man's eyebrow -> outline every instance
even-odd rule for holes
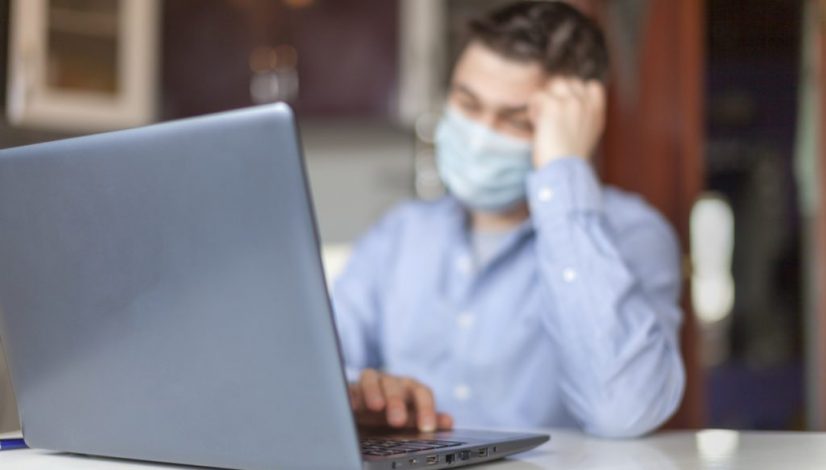
[[[498,113],[502,115],[509,116],[528,112],[528,107],[527,103],[522,105],[512,106],[504,106],[498,109]],[[472,89],[461,83],[455,83],[451,86],[454,90],[463,94],[478,102],[481,101],[476,93],[474,93]]]
[[[500,109],[500,114],[509,116],[517,114],[528,113],[528,106],[526,103],[525,105],[521,105],[510,107],[504,107]]]
[[[470,88],[463,84],[459,83],[454,83],[452,86],[453,89],[466,95],[477,101],[479,101],[478,97]]]

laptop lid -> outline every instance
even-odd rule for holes
[[[0,332],[7,354],[26,441],[34,448],[219,467],[274,468],[362,467],[318,250],[317,234],[293,115],[285,104],[277,104],[145,127],[0,151]]]

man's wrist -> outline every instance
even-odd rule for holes
[[[589,161],[585,158],[572,156],[558,158],[549,162],[542,167],[536,169],[528,178],[526,185],[531,212],[537,215],[544,213],[566,213],[570,211],[587,212],[599,211],[601,207],[602,187]]]
[[[566,152],[558,151],[553,152],[544,152],[535,154],[533,161],[535,170],[539,170],[556,161],[572,158],[576,158],[588,161],[588,158],[575,151]]]

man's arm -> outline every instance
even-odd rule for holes
[[[596,435],[624,437],[643,434],[661,425],[678,407],[684,388],[685,375],[678,345],[678,331],[682,316],[678,304],[681,281],[680,257],[676,240],[667,223],[642,203],[628,205],[622,214],[610,214],[619,222],[610,228],[601,196],[602,190],[588,161],[605,127],[606,90],[599,82],[559,77],[550,80],[545,88],[534,97],[531,108],[534,131],[534,164],[537,170],[529,179],[528,185],[531,214],[537,233],[539,265],[554,306],[545,317],[545,326],[562,354],[563,374],[560,384],[569,409],[587,431]]]
[[[561,385],[568,408],[588,432],[603,436],[624,437],[644,434],[661,425],[675,410],[681,399],[685,380],[678,342],[681,314],[678,304],[681,281],[679,253],[675,239],[668,225],[641,203],[629,207],[630,222],[616,233],[607,226],[598,183],[589,164],[579,157],[553,161],[529,179],[531,214],[536,229],[539,265],[553,305],[545,319],[546,329],[562,354],[563,374]]]
[[[392,259],[391,255],[397,230],[397,217],[391,213],[374,226],[357,242],[343,271],[334,283],[331,295],[335,319],[345,364],[345,369],[348,381],[357,381],[363,369],[370,368],[380,368],[382,364],[379,336],[382,313],[383,271]]]
[[[448,429],[452,427],[452,418],[448,415],[436,412],[435,400],[431,389],[412,378],[395,376],[381,372],[382,362],[380,334],[383,319],[382,296],[396,256],[404,209],[397,209],[372,228],[358,243],[344,271],[335,284],[332,296],[337,329],[344,358],[347,378],[350,383],[349,389],[351,404],[359,425],[372,426],[413,427],[428,432],[437,428]]]

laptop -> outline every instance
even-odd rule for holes
[[[319,251],[317,231],[295,119],[287,104],[275,104],[138,128],[4,150],[0,151],[0,331],[17,400],[24,438],[31,447],[91,455],[224,468],[439,469],[486,462],[535,447],[549,439],[546,435],[460,430],[422,434],[391,431],[386,434],[359,434],[353,419]]]

